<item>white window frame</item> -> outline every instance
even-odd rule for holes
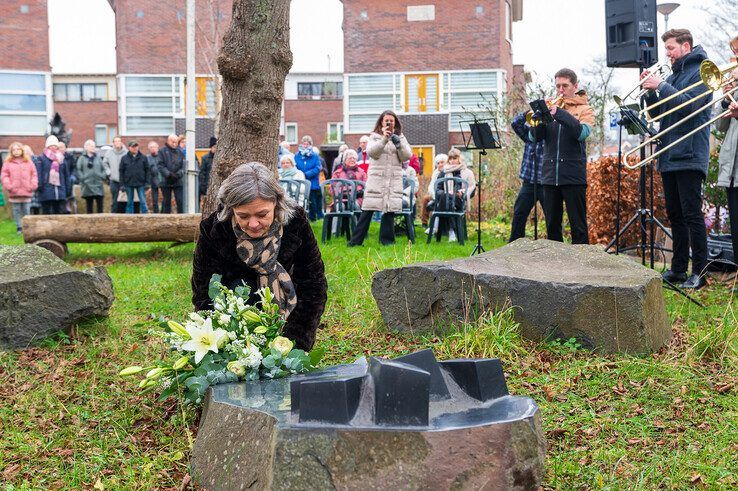
[[[481,70],[458,70],[441,72],[441,84],[443,87],[441,107],[445,110],[439,112],[444,112],[449,114],[449,132],[458,132],[461,130],[453,124],[452,115],[462,111],[452,110],[453,94],[473,94],[483,92],[490,92],[488,88],[480,86],[461,90],[451,90],[451,75],[462,73],[496,73],[496,88],[492,90],[496,95],[497,100],[501,103],[506,91],[506,70],[500,69],[486,69]],[[487,113],[487,117],[491,117]]]
[[[299,143],[298,142],[299,137],[298,128],[298,123],[294,122],[285,122],[284,126],[285,130],[284,133],[285,141],[291,145]],[[295,141],[292,141],[288,140],[288,127],[294,127],[295,129]]]
[[[49,122],[52,117],[53,109],[53,96],[51,74],[47,72],[16,70],[6,70],[2,69],[0,73],[8,73],[28,75],[43,75],[45,78],[45,90],[0,90],[0,94],[15,95],[41,95],[45,96],[46,107],[45,111],[22,111],[0,110],[0,116],[44,116],[46,120],[45,130],[41,132],[26,132],[14,130],[12,133],[0,133],[0,136],[43,136],[48,132],[49,126]]]
[[[505,1],[505,37],[506,41],[512,45],[512,7],[509,1]]]
[[[382,111],[357,111],[349,113],[349,100],[352,95],[360,96],[363,95],[392,95],[393,104],[391,108],[384,109],[390,109],[399,114],[403,111],[402,103],[404,99],[404,87],[402,81],[403,75],[410,72],[368,72],[364,73],[358,73],[344,74],[343,89],[343,107],[344,121],[343,123],[344,133],[347,127],[351,131],[349,120],[349,115],[375,115],[377,118]],[[377,92],[373,91],[363,91],[351,92],[349,81],[350,76],[386,76],[388,75],[393,76],[392,91]],[[427,70],[413,73],[429,73]]]
[[[344,122],[328,122],[326,126],[326,143],[344,143]],[[328,139],[331,133],[331,126],[336,125],[336,131],[339,137],[336,141]]]
[[[398,115],[417,114],[449,114],[456,113],[460,111],[451,111],[452,93],[461,93],[495,92],[498,101],[502,101],[506,91],[506,84],[507,70],[500,69],[480,69],[436,71],[430,70],[399,72],[361,72],[344,74],[344,89],[343,106],[344,122],[343,127],[345,132],[347,128],[350,134],[358,133],[352,130],[349,124],[349,116],[372,114],[378,117],[381,112],[373,111],[361,111],[349,112],[349,102],[352,95],[389,95],[390,91],[381,93],[364,91],[356,92],[351,92],[349,82],[350,76],[383,75],[393,75],[393,107],[386,109],[393,109]],[[423,75],[426,74],[439,74],[439,85],[438,89],[440,100],[439,110],[432,113],[419,113],[404,111],[405,89],[404,76],[409,75]],[[496,73],[496,88],[492,90],[480,86],[469,89],[451,91],[451,84],[450,75],[461,73]],[[449,132],[460,132],[459,128],[454,127],[449,116]]]
[[[121,128],[121,134],[135,136],[160,136],[162,133],[143,133],[139,132],[133,133],[129,132],[127,122],[127,117],[166,117],[171,118],[172,122],[171,130],[167,133],[173,132],[175,127],[175,118],[184,118],[184,101],[181,99],[185,96],[184,91],[184,75],[180,74],[120,74],[117,76],[118,82],[119,106],[119,122],[118,127]],[[127,97],[171,97],[171,112],[145,113],[128,112],[126,104]],[[127,92],[126,87],[126,79],[139,78],[150,78],[163,78],[170,77],[172,81],[172,89],[168,92]],[[180,112],[176,106],[176,99],[179,95],[181,110]],[[180,90],[177,94],[177,88]]]
[[[118,136],[117,131],[117,127],[108,125],[109,124],[105,124],[99,123],[101,124],[95,124],[95,138],[93,139],[98,147],[105,145],[111,145],[114,137]],[[101,143],[97,141],[97,129],[104,128],[106,135],[106,140]]]

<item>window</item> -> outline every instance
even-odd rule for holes
[[[400,74],[380,74],[376,75],[347,75],[347,81],[348,85],[347,100],[349,133],[366,133],[372,131],[379,114],[386,109],[391,109],[397,111],[401,110],[400,95]]]
[[[285,141],[290,144],[297,144],[298,127],[297,123],[285,123]]]
[[[108,89],[107,84],[103,83],[53,83],[54,101],[100,101],[108,99]]]
[[[183,114],[183,99],[184,83],[182,76],[121,76],[122,97],[120,113],[123,126],[122,132],[127,135],[146,136],[167,135],[174,132],[174,118]]]
[[[97,146],[108,145],[112,144],[112,140],[117,134],[117,130],[116,126],[110,126],[103,124],[96,124],[95,127],[95,143]]]
[[[450,113],[450,131],[459,131],[459,121],[468,119],[472,116],[465,109],[473,108],[476,116],[482,118],[492,116],[485,108],[493,108],[499,103],[505,89],[504,84],[504,78],[499,71],[486,71],[484,72],[453,72],[444,74],[444,106]]]
[[[435,5],[418,5],[414,6],[407,6],[407,22],[420,21],[431,21],[435,20]]]
[[[0,135],[17,135],[21,136],[44,135],[48,127],[48,112],[47,75],[42,73],[8,72],[0,72]]]
[[[298,82],[297,87],[298,99],[337,99],[342,98],[343,93],[342,86],[342,82]]]
[[[336,123],[327,123],[326,143],[343,143],[343,123],[338,122]]]

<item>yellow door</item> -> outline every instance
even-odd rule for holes
[[[423,175],[427,176],[431,176],[433,170],[434,164],[434,146],[413,146],[412,149],[413,153],[420,159],[421,163],[421,171]]]
[[[439,78],[438,74],[414,74],[405,76],[405,112],[437,112],[439,109]]]

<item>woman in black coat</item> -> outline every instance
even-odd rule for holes
[[[194,307],[198,310],[209,310],[214,308],[207,292],[212,274],[222,275],[221,283],[233,289],[244,281],[251,289],[250,304],[259,300],[255,293],[260,287],[269,286],[275,295],[275,299],[286,319],[283,335],[293,340],[297,347],[306,351],[312,348],[327,298],[327,284],[323,263],[318,245],[304,210],[287,196],[272,172],[261,163],[253,162],[238,167],[222,184],[218,194],[219,210],[201,222],[200,233],[194,254],[192,283]]]

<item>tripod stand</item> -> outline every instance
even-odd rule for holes
[[[481,238],[481,206],[482,202],[481,198],[482,184],[482,155],[487,155],[486,149],[498,149],[502,148],[498,130],[494,119],[478,120],[476,116],[472,115],[473,119],[459,122],[465,147],[468,150],[479,150],[478,157],[478,181],[476,190],[478,202],[477,219],[477,243],[471,254],[471,256],[485,252]],[[464,132],[464,124],[468,124],[469,132]],[[495,125],[493,130],[490,124]]]
[[[653,137],[654,131],[638,114],[637,107],[620,106],[621,117],[618,123],[619,127],[618,142],[616,215],[615,220],[615,236],[607,245],[604,251],[609,252],[615,245],[615,254],[631,250],[640,249],[642,265],[646,266],[646,251],[649,250],[650,260],[650,268],[654,270],[655,250],[658,249],[665,252],[673,252],[669,249],[655,244],[655,227],[659,228],[666,236],[672,239],[671,233],[663,223],[655,217],[653,212],[654,196],[653,166],[649,164],[650,187],[648,191],[649,199],[648,205],[646,199],[647,192],[646,185],[646,165],[640,166],[639,171],[639,208],[635,210],[634,214],[621,229],[620,222],[622,179],[622,138],[623,126],[628,129],[629,134],[639,134],[643,143],[647,135]],[[622,248],[620,246],[620,238],[637,222],[640,230],[640,240],[638,244]],[[690,296],[675,284],[663,278],[669,288],[685,297],[697,305],[704,308],[703,304]],[[645,145],[640,150],[640,158],[642,162],[646,157]]]

